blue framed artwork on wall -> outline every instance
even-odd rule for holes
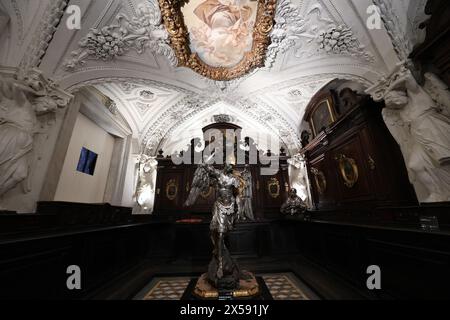
[[[95,172],[95,169],[98,157],[98,154],[84,147],[81,150],[79,161],[77,167],[77,171],[80,172],[93,176]]]

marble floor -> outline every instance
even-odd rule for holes
[[[263,274],[257,275],[263,278],[274,300],[318,300],[317,295],[292,273],[276,273],[272,274]],[[184,293],[192,278],[188,277],[161,277],[159,278],[155,278],[143,289],[136,295],[135,300],[180,300]]]

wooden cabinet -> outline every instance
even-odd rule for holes
[[[274,176],[259,176],[258,183],[262,185],[258,191],[259,197],[263,200],[258,203],[257,207],[260,211],[264,211],[268,214],[278,216],[280,209],[282,205],[286,200],[289,189],[289,184],[287,172],[281,168],[281,172]]]
[[[159,162],[161,163],[157,170],[165,174],[158,175],[156,193],[156,198],[155,209],[158,210],[164,208],[164,211],[175,214],[183,204],[187,197],[186,191],[184,187],[187,182],[185,175],[186,173],[182,167],[174,166],[170,161]]]
[[[171,159],[161,158],[159,161],[156,187],[155,214],[170,215],[180,217],[201,214],[210,215],[216,198],[216,191],[212,186],[209,191],[199,196],[194,206],[187,208],[183,206],[188,196],[195,171],[198,167],[195,165],[185,165],[175,166]],[[280,214],[280,208],[282,204],[287,198],[287,194],[289,190],[289,182],[287,164],[287,157],[281,158],[280,170],[276,174],[268,176],[261,174],[261,166],[257,165],[251,165],[250,170],[252,174],[253,188],[253,209],[257,218],[277,218]],[[245,168],[237,165],[236,170],[241,171]]]
[[[367,97],[355,94],[355,100],[350,108],[339,108],[333,100],[332,110],[337,116],[337,120],[317,134],[313,141],[303,150],[307,159],[314,205],[316,210],[346,208],[370,208],[399,205],[416,205],[417,201],[414,191],[409,181],[403,157],[398,146],[385,125],[381,115],[383,104],[377,104]],[[308,108],[316,111],[315,103],[322,103],[324,96],[322,92],[312,103]],[[309,121],[313,121],[312,116],[314,112],[309,111]],[[332,91],[324,94],[331,96]],[[338,109],[345,110],[343,114]]]

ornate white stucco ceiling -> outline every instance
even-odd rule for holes
[[[398,56],[403,47],[414,45],[421,38],[419,33],[411,33],[423,17],[424,0],[387,1],[383,0],[279,0],[275,26],[271,34],[272,42],[269,48],[266,66],[239,79],[227,82],[217,82],[203,78],[187,68],[177,68],[175,59],[166,39],[165,30],[161,24],[159,10],[156,0],[71,0],[69,4],[80,6],[82,14],[81,30],[68,30],[64,20],[59,24],[39,67],[65,89],[74,91],[84,86],[93,85],[116,102],[120,112],[129,123],[135,137],[153,153],[160,147],[175,148],[188,142],[179,141],[181,128],[186,132],[193,132],[212,119],[213,115],[227,112],[250,133],[254,127],[279,137],[292,153],[299,147],[299,130],[306,107],[312,96],[326,84],[336,78],[352,80],[368,86],[390,71],[399,61]],[[20,39],[0,49],[2,60],[14,65],[13,60],[29,61],[26,44],[20,44],[30,28],[36,28],[39,15],[49,16],[48,9],[60,7],[64,0],[50,1],[5,0],[2,10],[9,13],[12,21],[11,37]],[[406,39],[393,39],[385,28],[370,30],[366,27],[367,8],[375,3],[380,5],[389,19],[399,21]],[[123,52],[115,53],[102,51],[97,34],[91,28],[101,29],[105,27],[114,32],[125,32],[135,36],[132,41],[125,41]],[[11,54],[21,46],[23,56]],[[403,10],[405,14],[399,17],[394,14]],[[98,42],[88,42],[87,35]],[[88,49],[99,49],[97,53]],[[104,54],[102,59],[95,55]],[[143,23],[147,28],[143,32]]]

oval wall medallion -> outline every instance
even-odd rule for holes
[[[349,158],[344,155],[340,155],[336,157],[337,162],[338,160],[339,170],[340,174],[344,181],[345,186],[348,188],[353,188],[358,181],[359,179],[359,170],[355,160],[351,158]]]
[[[178,192],[178,185],[175,179],[170,179],[172,180],[169,180],[166,186],[166,197],[171,201],[175,200],[177,198]]]
[[[271,197],[275,199],[277,199],[280,195],[280,185],[279,181],[275,178],[271,178],[268,183],[268,192]]]

